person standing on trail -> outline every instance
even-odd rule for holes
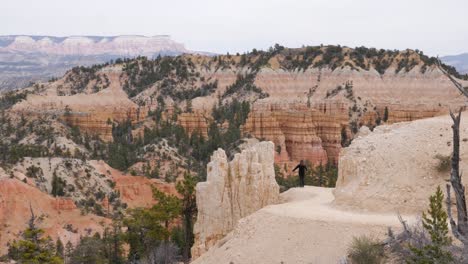
[[[299,169],[299,177],[300,187],[304,187],[305,172],[307,169],[307,168],[303,160],[301,160],[299,164],[293,169],[293,172]]]

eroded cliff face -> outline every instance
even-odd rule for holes
[[[98,73],[106,76],[109,81],[108,87],[97,92],[93,92],[93,88],[96,84],[96,81],[91,81],[83,88],[81,93],[73,94],[72,84],[66,81],[66,77],[58,81],[48,85],[41,91],[34,94],[29,94],[25,100],[13,106],[12,111],[26,115],[49,114],[59,116],[61,120],[71,126],[77,126],[83,134],[95,135],[99,136],[104,140],[112,140],[112,121],[121,122],[129,120],[135,123],[141,121],[146,117],[147,111],[141,110],[139,106],[130,100],[122,88],[118,69],[108,69]],[[65,95],[59,93],[64,91],[68,93]]]
[[[7,243],[19,237],[20,232],[25,229],[30,215],[30,205],[37,216],[43,216],[43,221],[38,225],[45,230],[45,235],[50,236],[55,242],[58,237],[65,244],[69,241],[75,245],[79,242],[81,236],[89,235],[88,231],[101,233],[112,220],[108,218],[109,214],[121,209],[119,204],[126,204],[128,208],[149,207],[156,202],[153,198],[152,191],[153,187],[166,193],[177,195],[174,184],[170,184],[157,179],[149,179],[145,177],[127,175],[112,168],[103,161],[90,161],[84,162],[73,159],[64,160],[57,158],[27,158],[15,166],[11,172],[6,172],[0,168],[0,228],[0,254],[6,253]],[[65,183],[65,197],[53,197],[51,193],[51,181],[54,174]],[[102,208],[103,212],[102,217],[77,206],[83,201],[93,198]],[[25,171],[34,166],[39,169],[33,176]],[[97,193],[104,193],[104,198],[97,199]]]
[[[279,187],[275,180],[274,165],[274,144],[270,142],[262,142],[248,147],[236,155],[232,161],[228,161],[225,151],[220,149],[214,152],[207,168],[208,172],[207,181],[196,184],[196,191],[198,214],[194,230],[195,236],[195,243],[192,249],[192,256],[196,258],[205,252],[235,227],[238,220],[258,210],[263,207],[277,202],[279,198]]]
[[[184,128],[186,132],[190,135],[196,131],[197,132],[201,135],[206,138],[208,135],[208,125],[210,120],[211,119],[206,116],[208,115],[203,114],[200,112],[197,112],[193,113],[183,113],[178,116],[178,123]]]
[[[347,127],[347,118],[345,114],[344,104],[328,104],[328,110],[325,104],[314,108],[301,104],[288,104],[284,103],[266,104],[259,103],[255,104],[243,128],[244,133],[250,134],[254,137],[273,141],[275,144],[275,161],[278,163],[285,163],[291,161],[308,160],[317,165],[321,163],[325,164],[329,161],[336,161],[341,147],[341,131]]]
[[[439,172],[437,168],[439,162],[435,155],[450,156],[452,151],[452,120],[448,115],[427,119],[378,127],[371,133],[367,132],[355,139],[350,146],[344,149],[340,156],[335,194],[335,202],[337,206],[359,210],[398,213],[414,213],[418,214],[428,206],[428,197],[433,194],[439,185],[443,189],[450,176],[450,170]],[[460,128],[460,155],[461,159],[460,168],[463,172],[468,169],[468,165],[466,161],[468,157],[468,121],[462,117]],[[462,112],[463,117],[468,113]]]
[[[18,238],[20,233],[27,227],[27,222],[31,215],[30,207],[36,216],[43,217],[40,227],[45,230],[45,236],[50,236],[55,242],[58,237],[66,244],[69,241],[74,244],[78,242],[81,235],[87,234],[87,229],[93,233],[97,232],[102,233],[105,226],[111,222],[109,219],[92,214],[82,215],[79,209],[76,208],[72,200],[68,198],[54,198],[32,186],[16,179],[4,178],[0,178],[0,224],[2,227],[0,235],[0,254],[6,253],[8,242]]]
[[[419,65],[408,72],[403,71],[397,72],[395,67],[388,68],[384,74],[379,74],[375,69],[356,71],[347,66],[333,70],[326,68],[310,68],[303,71],[288,71],[274,66],[262,68],[256,76],[255,85],[270,95],[268,98],[258,100],[253,103],[249,116],[242,131],[257,138],[275,142],[275,162],[280,163],[288,163],[306,159],[316,165],[330,161],[336,163],[343,143],[352,139],[359,128],[364,125],[371,127],[384,123],[389,124],[433,117],[447,113],[449,106],[455,107],[464,106],[464,101],[450,81],[436,68],[427,69],[423,74]],[[193,106],[195,112],[180,114],[179,123],[190,133],[197,130],[206,135],[209,119],[203,117],[209,115],[211,109],[218,100],[213,96],[195,98]],[[224,81],[218,87],[216,94],[222,94],[233,79],[226,77],[235,73],[227,70],[221,70],[215,75],[207,71],[203,72],[206,78],[222,76]]]

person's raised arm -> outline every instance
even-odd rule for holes
[[[297,170],[298,169],[300,165],[297,165],[293,170],[293,172]]]

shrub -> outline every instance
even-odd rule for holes
[[[437,163],[436,167],[435,167],[438,172],[446,172],[450,171],[451,165],[451,155],[447,155],[447,156],[439,154],[438,154],[433,158],[437,159]]]
[[[373,238],[366,236],[361,236],[359,237],[354,237],[349,249],[348,254],[350,259],[352,263],[359,264],[368,264],[381,263],[384,257],[384,252],[383,247],[378,241]]]

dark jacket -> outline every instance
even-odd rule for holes
[[[305,176],[305,172],[307,169],[308,168],[304,165],[298,164],[293,170],[293,172],[297,170],[298,168],[299,170],[299,176],[303,177]]]

